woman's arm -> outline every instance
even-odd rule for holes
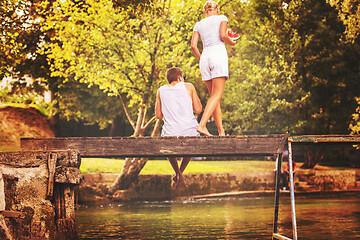
[[[233,40],[228,36],[227,32],[227,28],[228,22],[226,21],[222,21],[220,25],[220,38],[221,38],[223,42],[230,44],[232,46],[236,44],[236,41]]]
[[[199,38],[199,33],[197,31],[193,31],[193,33],[191,41],[191,48],[196,57],[200,60],[201,55],[200,51],[199,51],[197,46]]]

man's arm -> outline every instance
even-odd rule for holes
[[[157,94],[155,106],[155,114],[156,118],[160,119],[160,121],[163,117],[163,115],[161,111],[161,103],[160,94],[158,90]]]
[[[188,91],[193,103],[193,110],[198,114],[200,114],[202,111],[202,105],[200,100],[197,94],[195,87],[190,83],[185,83],[185,85]]]

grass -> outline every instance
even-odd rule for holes
[[[185,171],[185,173],[216,173],[231,172],[254,171],[259,171],[273,170],[275,167],[275,162],[271,161],[242,161],[191,161]],[[99,158],[83,158],[80,169],[83,174],[92,173],[120,173],[124,164],[124,160],[111,159]],[[172,174],[173,170],[170,164],[167,160],[149,160],[146,164],[144,168],[142,169],[141,174]]]

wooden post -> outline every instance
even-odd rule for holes
[[[4,232],[5,237],[0,233],[0,237],[4,237],[6,239],[12,240],[13,239],[9,229],[8,228],[5,221],[3,214],[5,210],[5,193],[3,177],[2,173],[0,173],[0,230],[2,229]]]
[[[58,154],[49,152],[48,155],[48,172],[49,176],[47,192],[47,198],[50,199],[52,198],[53,194],[53,190],[55,177],[55,173],[57,160],[57,155]]]
[[[57,234],[56,239],[78,239],[77,234],[75,220],[75,202],[74,189],[71,184],[55,184],[54,191],[55,213],[55,217],[57,225]]]
[[[0,173],[0,212],[4,211],[5,209],[5,195],[4,182],[2,173]]]
[[[48,160],[49,172],[49,184],[52,184],[54,190],[53,199],[55,207],[55,218],[57,229],[56,239],[78,239],[77,235],[75,219],[75,201],[74,186],[80,184],[81,180],[81,174],[79,169],[81,158],[77,151],[67,151],[66,156],[58,157],[62,154],[51,153]]]

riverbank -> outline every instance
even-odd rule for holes
[[[272,171],[262,171],[258,172],[209,173],[185,174],[186,185],[175,190],[170,187],[171,179],[171,174],[139,175],[138,181],[132,184],[128,190],[120,190],[111,196],[106,194],[107,187],[112,184],[118,175],[116,174],[87,174],[83,175],[84,178],[78,190],[78,204],[104,204],[114,202],[141,201],[152,201],[182,199],[186,198],[190,199],[206,197],[233,196],[246,196],[273,195],[275,183],[275,173]],[[360,169],[340,170],[316,170],[312,169],[308,170],[298,169],[294,178],[295,194],[330,192],[345,192],[360,191]]]

